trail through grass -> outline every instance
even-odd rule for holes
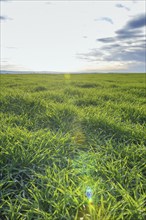
[[[144,74],[83,74],[81,75],[72,75],[68,78],[63,75],[1,75],[0,120],[1,124],[0,137],[0,219],[4,220],[6,219],[15,220],[19,219],[26,220],[76,220],[80,219],[101,220],[146,220],[146,123],[146,83]],[[86,196],[86,191],[88,187],[92,190],[92,204]]]

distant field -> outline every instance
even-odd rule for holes
[[[0,75],[0,93],[0,113],[1,117],[0,140],[0,220],[76,220],[80,219],[101,220],[146,220],[146,78],[144,74],[82,74],[78,75]],[[87,188],[90,188],[92,192],[91,202],[86,195]]]

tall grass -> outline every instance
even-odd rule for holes
[[[26,220],[56,220],[76,220],[81,219],[104,220],[142,220],[146,219],[146,129],[146,103],[145,78],[144,74],[85,74],[81,75],[72,75],[68,78],[63,75],[1,75],[0,120],[1,124],[0,137],[0,219],[5,220],[15,220],[19,219]],[[92,191],[92,201],[91,203],[86,195],[86,191],[89,186]]]

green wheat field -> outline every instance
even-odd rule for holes
[[[146,79],[145,74],[82,74],[66,75],[24,74],[12,75],[6,74],[0,76],[1,93],[0,98],[0,113],[1,117],[0,136],[0,220],[97,220],[146,220],[146,89]],[[90,202],[86,194],[87,188],[91,190],[92,194]]]

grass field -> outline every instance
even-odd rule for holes
[[[75,220],[79,219],[102,220],[146,220],[146,126],[146,79],[144,74],[84,74],[82,75],[1,75],[1,86],[0,113],[1,117],[0,150],[0,220]],[[88,187],[92,192],[92,203],[85,194]]]

